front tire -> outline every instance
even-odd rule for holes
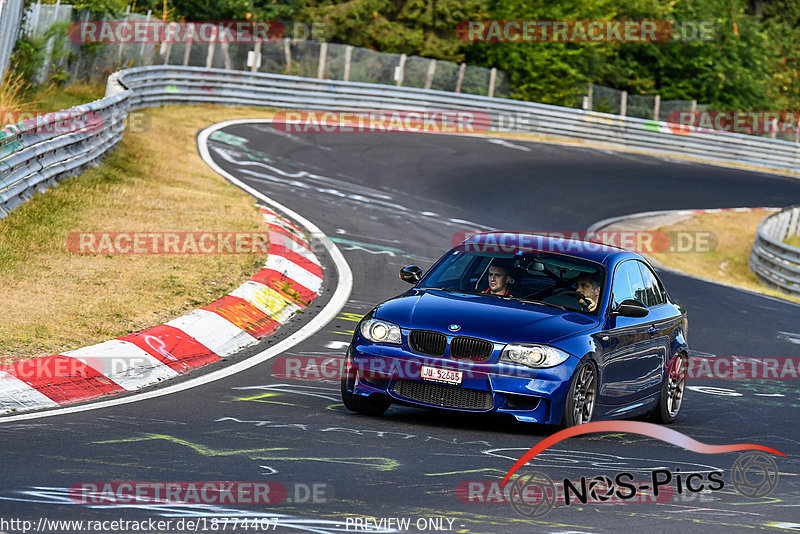
[[[679,354],[670,364],[667,371],[667,376],[664,381],[657,405],[651,413],[651,417],[655,422],[663,424],[672,424],[676,419],[681,407],[685,391],[686,377],[688,365],[688,357],[684,354]]]
[[[341,380],[341,395],[344,406],[350,411],[364,415],[377,417],[383,415],[391,405],[389,398],[384,395],[376,393],[366,397],[352,393],[350,390],[354,388],[356,383],[356,372],[352,367],[352,362],[349,351],[348,352],[345,363],[345,370],[344,375]]]
[[[592,362],[587,360],[578,366],[573,375],[567,395],[561,422],[561,427],[566,428],[590,422],[592,417],[597,395],[598,372],[596,368]]]

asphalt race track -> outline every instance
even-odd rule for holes
[[[518,515],[508,503],[470,503],[459,500],[455,489],[469,481],[498,481],[525,451],[555,430],[548,427],[522,424],[505,418],[464,416],[395,406],[381,419],[350,414],[340,403],[338,379],[290,380],[273,376],[273,366],[278,360],[197,388],[149,400],[80,413],[0,425],[3,444],[0,516],[21,518],[82,519],[222,517],[278,517],[280,531],[353,532],[353,518],[411,518],[411,532],[427,517],[442,521],[420,524],[425,531],[496,532],[586,532],[795,531],[800,529],[800,440],[797,380],[693,381],[674,429],[706,444],[757,443],[780,450],[788,456],[776,459],[780,474],[778,486],[767,498],[747,499],[727,485],[722,491],[682,496],[663,503],[559,505],[543,518],[531,519]],[[334,322],[283,356],[341,357],[358,318],[377,303],[408,288],[398,277],[398,269],[411,263],[426,268],[449,248],[457,232],[492,229],[582,231],[600,219],[649,210],[791,205],[800,199],[800,180],[648,157],[549,144],[456,136],[400,134],[285,134],[264,123],[227,126],[223,131],[247,140],[245,147],[210,141],[213,160],[244,182],[310,219],[335,241],[354,272],[353,295]],[[696,352],[729,356],[800,357],[800,306],[786,303],[668,273],[660,273],[670,293],[689,310],[689,347]],[[536,458],[535,468],[557,481],[630,471],[643,481],[658,467],[687,473],[723,470],[726,483],[738,453],[702,455],[650,438],[624,434],[580,436],[560,443]],[[289,487],[288,501],[275,505],[136,506],[75,504],[67,492],[76,482],[109,481],[273,481]],[[325,498],[305,499],[301,488],[323,483]],[[336,282],[330,260],[324,258],[328,293]]]

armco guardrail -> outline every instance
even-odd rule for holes
[[[786,244],[785,240],[800,234],[800,206],[794,206],[768,216],[759,225],[749,263],[751,269],[757,276],[761,282],[780,289],[785,292],[800,297],[800,249]]]
[[[167,104],[215,104],[313,110],[403,110],[472,111],[483,117],[481,127],[496,131],[530,133],[554,138],[594,142],[609,148],[631,149],[661,155],[680,156],[712,163],[746,165],[764,169],[800,173],[800,144],[725,132],[676,131],[666,123],[513,100],[404,87],[297,77],[264,73],[164,65],[132,68],[116,73],[109,78],[106,98],[89,105],[101,111],[113,106],[130,109]],[[0,215],[29,196],[32,186],[20,184],[31,172],[46,173],[53,181],[63,175],[59,167],[67,155],[77,159],[83,150],[95,149],[99,144],[86,138],[83,146],[74,146],[70,153],[53,153],[51,149],[65,142],[59,137],[39,141],[21,151],[10,141],[4,142],[0,133]],[[106,149],[113,146],[118,138],[115,131],[107,144]],[[102,153],[94,150],[86,160],[93,160]],[[37,186],[47,182],[35,181]]]
[[[131,107],[149,106],[164,103],[220,103],[232,105],[252,105],[282,108],[327,109],[467,110],[484,112],[492,119],[492,130],[531,133],[567,139],[590,141],[663,155],[678,155],[712,162],[738,164],[785,171],[800,172],[800,144],[726,132],[701,133],[694,128],[677,133],[665,123],[535,103],[439,91],[371,84],[284,76],[275,74],[240,72],[192,67],[155,66],[130,69],[122,72],[118,80],[133,92]]]
[[[124,90],[119,94],[61,112],[53,113],[18,123],[0,131],[0,218],[4,218],[10,211],[29,198],[37,191],[42,191],[54,185],[60,180],[78,173],[87,166],[97,162],[118,143],[122,136],[127,116],[130,92]]]

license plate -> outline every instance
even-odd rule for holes
[[[456,385],[462,384],[463,372],[451,370],[435,368],[426,366],[421,366],[421,379],[429,381],[438,382]]]

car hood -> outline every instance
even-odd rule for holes
[[[580,313],[569,312],[552,307],[482,295],[436,290],[412,290],[407,293],[385,302],[375,309],[374,317],[394,322],[402,328],[430,330],[460,335],[476,337],[502,343],[509,342],[529,342],[548,343],[563,337],[587,330],[598,325],[599,320]],[[448,326],[457,324],[461,328],[456,332],[449,331]]]

